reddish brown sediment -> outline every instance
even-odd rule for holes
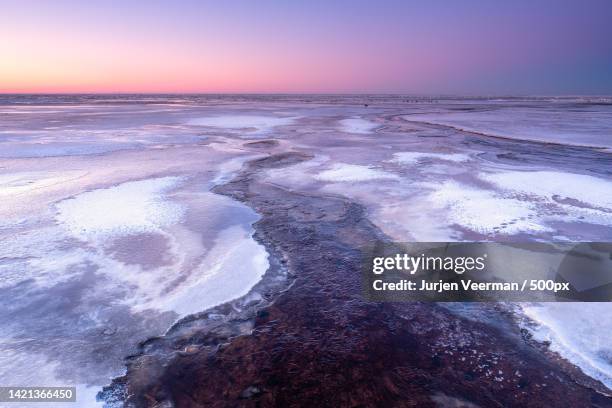
[[[564,363],[555,354],[543,352],[512,322],[512,318],[494,306],[489,306],[500,322],[493,325],[464,318],[434,303],[379,303],[368,301],[362,296],[359,248],[385,237],[367,218],[364,208],[342,197],[303,194],[259,181],[257,175],[260,170],[289,165],[308,159],[307,154],[288,152],[253,161],[233,180],[215,190],[248,204],[263,217],[255,225],[257,238],[294,278],[290,287],[270,290],[268,301],[243,313],[195,331],[152,340],[151,345],[143,344],[142,353],[129,359],[127,373],[102,394],[109,400],[112,393],[126,400],[126,406],[145,407],[267,407],[271,406],[316,407],[425,407],[448,406],[485,407],[612,407],[612,398],[605,395],[603,386]],[[209,313],[190,320],[211,319]]]

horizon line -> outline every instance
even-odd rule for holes
[[[320,96],[372,96],[437,97],[491,98],[493,97],[502,98],[525,97],[555,97],[559,98],[576,97],[612,97],[612,94],[536,94],[506,93],[492,94],[440,93],[414,93],[392,92],[178,92],[124,92],[120,91],[116,92],[0,92],[0,96],[66,96],[89,95],[93,96],[116,95],[122,95],[129,96],[133,95],[168,96],[176,95],[195,96],[212,96],[219,95],[236,96],[240,95],[255,96],[297,96],[301,95]]]

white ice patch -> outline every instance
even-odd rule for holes
[[[163,195],[178,184],[180,177],[164,177],[159,178],[128,182],[113,187],[86,192],[60,202],[56,206],[58,212],[56,218],[59,223],[69,230],[72,235],[80,239],[89,240],[115,235],[123,235],[147,232],[157,232],[165,227],[179,222],[184,212],[184,207],[176,203],[167,201]]]
[[[189,281],[181,285],[180,290],[168,299],[157,299],[156,307],[174,311],[183,316],[196,313],[246,295],[255,284],[259,282],[269,267],[268,255],[265,249],[252,238],[252,232],[245,230],[241,225],[236,225],[225,230],[220,233],[213,248],[210,250]]]
[[[416,164],[423,161],[434,159],[455,162],[465,162],[470,160],[470,158],[467,154],[457,153],[450,153],[446,154],[440,153],[406,152],[399,152],[394,154],[393,153],[393,158],[389,161],[392,162],[402,164]]]
[[[373,130],[379,127],[377,123],[364,119],[360,118],[348,118],[340,121],[341,127],[344,132],[358,134],[367,134],[372,133]]]
[[[565,303],[521,304],[523,312],[531,319],[537,323],[537,327],[527,326],[531,330],[535,339],[542,342],[548,340],[551,344],[551,349],[578,366],[588,375],[599,380],[612,390],[612,345],[610,341],[608,328],[612,327],[612,316],[609,303],[583,303]]]
[[[452,229],[445,223],[432,221],[431,209],[431,205],[428,200],[422,199],[421,195],[415,196],[408,203],[401,198],[398,198],[381,200],[381,205],[374,208],[370,216],[371,220],[389,236],[398,241],[403,242],[413,241],[430,242],[438,242],[453,241],[455,238]]]
[[[506,195],[525,198],[526,196],[537,205],[540,215],[548,221],[567,222],[581,222],[599,225],[612,225],[612,182],[596,177],[572,173],[545,171],[522,172],[518,171],[507,171],[509,172],[489,173],[480,174],[480,178],[493,184]]]
[[[277,126],[283,126],[291,124],[295,118],[291,117],[259,116],[253,115],[225,115],[221,116],[216,116],[196,118],[188,121],[189,125],[212,127],[235,130],[250,129],[254,130],[257,133],[265,133]]]
[[[583,222],[601,225],[612,225],[612,183],[597,177],[570,173],[543,171],[528,172],[508,171],[509,172],[486,173],[480,174],[479,178],[494,185],[496,189],[490,190],[477,188],[451,181],[439,184],[430,183],[423,186],[435,189],[428,197],[434,208],[444,209],[449,222],[483,234],[516,234],[522,232],[550,232],[554,230],[546,224],[553,222]]]
[[[377,180],[393,180],[398,179],[398,176],[369,166],[357,165],[343,163],[339,163],[334,165],[331,169],[320,172],[315,178],[322,181],[333,182],[355,182]]]
[[[434,208],[445,209],[450,222],[480,233],[487,234],[493,233],[514,234],[521,232],[537,232],[548,231],[549,229],[536,221],[536,213],[531,203],[510,198],[501,197],[490,191],[473,188],[467,185],[451,181],[440,184],[433,184],[435,191],[430,194],[428,198]]]
[[[519,171],[509,171],[497,173],[484,173],[479,176],[484,180],[490,182],[504,190],[511,190],[530,195],[544,197],[550,200],[557,199],[573,199],[591,206],[612,209],[612,182],[607,180],[587,175],[571,173],[548,171],[523,172]]]

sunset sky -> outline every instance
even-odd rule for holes
[[[434,0],[412,1],[204,1],[59,1],[0,0],[0,93],[54,92],[303,92],[448,94],[612,94],[612,0],[539,0],[497,1],[484,0],[450,1]]]

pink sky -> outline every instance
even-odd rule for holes
[[[612,81],[607,73],[612,67],[611,30],[608,17],[612,17],[612,3],[567,1],[519,2],[514,5],[493,5],[488,1],[446,2],[277,2],[128,2],[81,2],[71,1],[47,2],[0,0],[3,4],[0,20],[0,93],[33,92],[374,92],[431,93],[599,93],[612,91]]]

